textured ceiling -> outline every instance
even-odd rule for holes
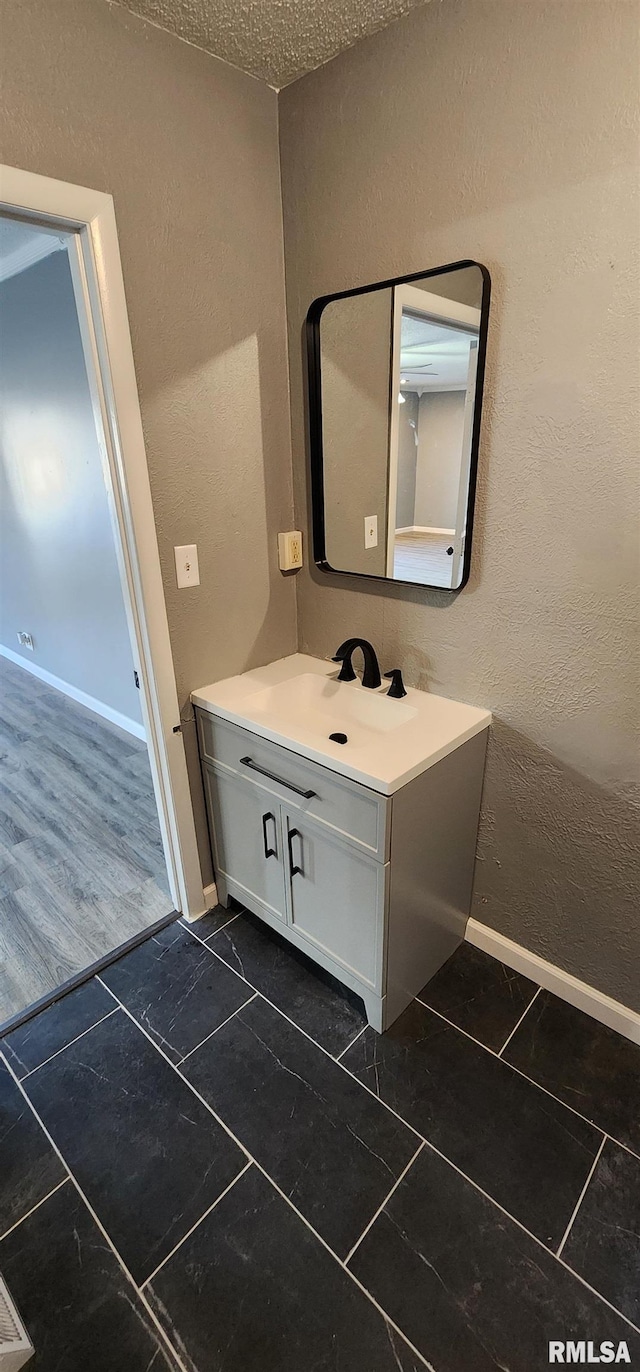
[[[133,12],[279,89],[326,62],[362,38],[386,26],[426,0],[117,0]]]

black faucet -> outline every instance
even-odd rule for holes
[[[332,660],[336,662],[341,662],[342,666],[338,677],[338,681],[352,681],[356,679],[356,675],[352,665],[352,655],[356,648],[360,648],[363,652],[364,662],[364,669],[362,684],[365,688],[376,689],[381,686],[381,678],[377,656],[371,643],[366,640],[351,637],[340,646]]]

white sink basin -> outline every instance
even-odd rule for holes
[[[359,748],[377,736],[398,729],[417,715],[415,707],[362,687],[360,683],[342,683],[332,678],[307,671],[254,694],[251,699],[252,718],[262,715],[264,721],[278,719],[282,728],[295,727],[317,734],[320,747],[334,731],[347,734],[347,743]]]
[[[195,705],[385,794],[391,794],[486,727],[492,718],[488,711],[410,688],[405,698],[398,700],[387,697],[388,683],[377,690],[364,689],[359,680],[346,684],[336,681],[339,668],[331,662],[299,653],[191,693]],[[330,740],[331,733],[347,734],[346,743]]]

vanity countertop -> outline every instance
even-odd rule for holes
[[[267,665],[196,690],[191,695],[192,704],[387,796],[394,792],[487,727],[491,721],[491,712],[410,687],[401,701],[387,697],[387,682],[377,690],[364,689],[359,679],[349,683],[337,682],[339,667],[335,663],[303,654],[295,654]],[[347,743],[331,741],[330,733],[347,734]]]

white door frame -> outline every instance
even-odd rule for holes
[[[451,589],[458,589],[460,582],[465,549],[467,512],[469,500],[469,480],[476,394],[478,349],[477,340],[472,340],[470,346],[465,403],[463,434],[455,524],[453,539],[454,552],[451,561]]]
[[[73,232],[69,255],[106,483],[134,659],[140,680],[142,712],[172,900],[177,910],[195,919],[214,903],[215,889],[203,890],[169,634],[120,257],[113,198],[108,194],[6,166],[0,166],[0,209]]]

